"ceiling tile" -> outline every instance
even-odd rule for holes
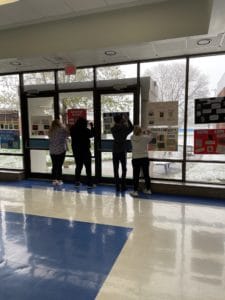
[[[200,50],[201,49],[209,49],[207,50],[212,51],[213,48],[217,48],[220,47],[221,40],[223,35],[221,34],[220,34],[216,36],[199,36],[191,37],[187,38],[187,49],[191,49],[192,50],[196,48]],[[210,44],[206,45],[198,45],[197,42],[203,39],[211,39],[211,40]]]
[[[63,1],[67,4],[77,12],[82,11],[88,11],[97,9],[101,9],[106,7],[106,4],[104,0],[75,0],[77,1],[71,0],[65,0]]]
[[[168,55],[169,56],[173,55],[175,53],[181,53],[185,51],[186,47],[186,39],[184,38],[180,38],[178,39],[173,39],[169,40],[159,41],[153,43],[156,55],[160,57],[160,56],[164,56],[164,57]]]

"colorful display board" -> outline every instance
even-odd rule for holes
[[[217,123],[225,123],[225,97],[215,97],[211,98],[207,98],[197,99],[195,101],[195,124]]]
[[[0,110],[0,147],[6,149],[19,149],[20,147],[20,140],[19,121],[19,116],[18,111],[14,110]]]
[[[81,117],[82,117],[86,119],[87,117],[87,110],[85,109],[77,109],[73,108],[75,109],[68,109],[67,112],[67,124],[70,125],[74,125],[80,116]]]
[[[110,134],[111,132],[111,128],[114,124],[114,116],[118,115],[122,115],[126,117],[127,118],[129,118],[129,112],[112,112],[108,113],[103,113],[103,134]]]
[[[148,117],[147,124],[150,126],[177,126],[178,124],[178,102],[176,101],[170,101],[166,102],[149,102],[148,111]]]
[[[151,128],[150,130],[153,138],[148,148],[149,151],[177,151],[178,149],[178,129],[176,128]]]
[[[52,116],[31,116],[31,135],[32,137],[37,136],[48,136],[49,132],[49,130],[52,120]]]
[[[194,153],[197,154],[225,154],[225,129],[202,129],[200,130],[195,130],[194,133]]]
[[[20,149],[20,132],[17,130],[0,130],[0,145],[1,149]]]

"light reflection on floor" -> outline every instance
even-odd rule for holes
[[[109,226],[119,226],[126,229],[133,228],[126,241],[123,248],[112,267],[96,298],[102,300],[120,299],[183,300],[203,299],[208,300],[224,300],[225,288],[225,208],[222,201],[218,203],[208,200],[203,203],[203,199],[154,195],[144,199],[130,197],[128,192],[124,195],[116,195],[112,188],[100,187],[89,194],[85,188],[78,193],[71,187],[67,186],[61,190],[54,190],[50,184],[28,186],[28,182],[26,187],[0,184],[0,208],[2,212],[16,212],[38,216],[42,216],[67,220],[72,224],[76,221],[87,222],[91,224],[103,224]],[[71,256],[65,252],[64,256],[71,260]],[[96,244],[94,238],[91,243]],[[83,299],[76,296],[74,299]],[[2,231],[6,230],[2,225]],[[13,246],[11,254],[13,258]],[[39,230],[35,228],[34,232]]]

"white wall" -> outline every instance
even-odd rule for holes
[[[76,18],[18,28],[0,31],[0,39],[1,43],[0,52],[0,59],[7,58],[16,58],[51,54],[61,52],[68,52],[87,49],[95,49],[107,47],[129,45],[157,40],[161,40],[182,37],[207,34],[209,25],[210,17],[211,0],[190,0],[186,1],[180,0],[173,0],[152,5],[147,5],[114,11],[90,15],[83,16]]]

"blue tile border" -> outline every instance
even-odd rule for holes
[[[7,212],[0,213],[1,222],[0,225],[0,299],[9,300],[15,299],[18,300],[59,300],[63,299],[68,300],[94,300],[123,247],[132,229],[123,227],[60,219],[54,218]]]
[[[80,188],[76,188],[73,184],[69,183],[65,183],[61,186],[53,187],[51,181],[47,180],[34,180],[30,179],[32,180],[11,181],[6,182],[2,181],[0,182],[0,186],[10,186],[26,188],[36,188],[45,189],[43,188],[51,189],[57,191],[79,192],[83,192],[92,193],[99,195],[107,195],[111,194],[119,196],[123,196],[131,191],[130,189],[124,193],[115,193],[115,186],[103,185],[98,185],[92,189],[87,189],[87,186],[81,184]],[[152,195],[147,195],[143,193],[140,193],[138,198],[145,200],[154,200],[183,203],[192,204],[211,205],[225,207],[225,200],[218,198],[209,198],[189,196],[155,193]]]

